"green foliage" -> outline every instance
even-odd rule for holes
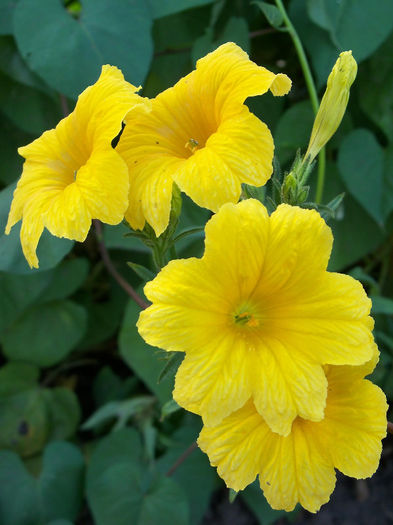
[[[82,454],[75,446],[65,442],[58,441],[48,445],[43,455],[42,468],[39,476],[36,480],[26,469],[22,462],[14,452],[0,451],[0,520],[3,525],[37,525],[37,523],[46,523],[58,520],[66,520],[73,521],[77,516],[81,506],[83,491],[83,480],[84,462]]]
[[[144,525],[200,525],[216,488],[222,487],[206,456],[196,448],[178,468],[172,468],[196,440],[201,426],[200,418],[185,412],[172,398],[174,376],[184,354],[163,352],[144,343],[136,327],[140,309],[106,270],[92,230],[84,244],[54,237],[45,229],[38,247],[40,269],[30,270],[20,249],[20,223],[6,236],[4,232],[13,192],[24,163],[16,149],[34,140],[45,130],[53,127],[72,107],[79,93],[96,80],[104,63],[120,66],[127,81],[143,86],[143,96],[154,97],[191,71],[196,60],[226,41],[235,41],[259,64],[290,76],[294,85],[288,97],[275,97],[270,93],[246,100],[249,109],[271,128],[276,147],[275,184],[280,187],[298,152],[305,153],[314,117],[299,62],[280,13],[271,0],[237,2],[205,0],[39,0],[0,0],[0,429],[0,525],[74,525],[90,518],[97,525],[139,524]],[[321,97],[330,70],[340,51],[351,49],[360,66],[343,123],[326,148],[327,164],[322,204],[318,209],[334,232],[334,246],[328,270],[345,272],[360,280],[373,300],[372,313],[376,321],[375,336],[382,356],[372,377],[393,400],[393,96],[393,3],[389,0],[374,2],[366,0],[284,0],[285,5],[304,46]],[[141,287],[157,273],[151,250],[123,224],[103,227],[103,242],[118,273],[142,295]],[[204,225],[211,215],[182,194],[182,210],[162,255],[162,264],[170,257],[200,257],[204,249]],[[237,496],[253,513],[260,524],[267,525],[288,514],[271,510],[255,482]],[[263,188],[243,186],[243,195],[266,202],[276,191],[271,182]],[[309,202],[315,196],[316,169],[307,182],[310,186]],[[85,479],[85,459],[89,465]]]
[[[131,515],[136,525],[153,525],[157,523],[165,525],[186,525],[188,521],[188,509],[182,489],[171,479],[147,470],[142,460],[142,451],[139,438],[136,432],[131,429],[124,429],[110,435],[102,440],[93,453],[87,472],[87,496],[97,525],[111,525],[115,523],[119,525],[128,525]]]

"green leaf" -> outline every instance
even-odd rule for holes
[[[174,377],[178,369],[184,358],[184,352],[175,352],[170,354],[165,365],[161,371],[158,377],[158,383],[169,377]]]
[[[60,239],[51,235],[46,229],[41,237],[37,251],[40,262],[40,268],[36,270],[31,270],[28,265],[22,253],[19,236],[20,234],[20,223],[14,226],[11,232],[8,236],[3,233],[5,228],[15,185],[11,185],[0,192],[0,271],[5,271],[17,274],[30,274],[46,270],[57,265],[71,249],[74,243],[67,239]]]
[[[141,414],[146,411],[151,411],[152,408],[156,401],[155,397],[149,396],[139,396],[131,399],[119,401],[112,401],[102,406],[92,414],[82,426],[82,430],[90,430],[104,423],[117,419],[116,429],[124,427],[129,419],[137,414]]]
[[[266,500],[260,487],[258,482],[256,481],[248,486],[245,490],[241,492],[241,499],[245,501],[248,507],[252,510],[260,525],[270,525],[274,523],[282,517],[293,515],[296,511],[289,513],[272,509]]]
[[[380,296],[371,296],[372,304],[372,314],[375,315],[380,314],[389,315],[393,316],[393,300],[389,298]]]
[[[58,101],[53,99],[41,91],[16,82],[1,72],[0,73],[0,109],[14,124],[24,131],[33,135],[40,135],[46,130],[54,127],[61,118],[60,105]]]
[[[50,432],[48,436],[48,440],[66,440],[75,435],[81,418],[81,412],[78,399],[74,392],[66,388],[60,387],[51,389],[47,389],[43,391],[48,412],[50,428]]]
[[[329,0],[307,0],[307,6],[308,14],[313,22],[329,32],[332,42],[339,51],[351,49],[357,61],[362,61],[373,53],[389,35],[393,28],[393,3],[389,0],[380,0],[374,3],[367,0],[340,0],[340,2],[333,2]]]
[[[330,221],[329,225],[332,229],[334,238],[333,249],[329,263],[329,271],[340,271],[351,265],[372,251],[383,241],[384,237],[383,231],[379,227],[366,211],[348,194],[344,198],[343,203],[335,220]],[[338,194],[344,192],[345,188],[339,175],[336,165],[328,162],[326,172],[324,200],[328,200],[333,198]]]
[[[181,410],[182,407],[181,407],[172,399],[168,401],[162,406],[161,413],[161,421],[162,421],[167,417],[172,414],[180,410]]]
[[[16,362],[10,362],[0,368],[0,399],[35,387],[39,377],[39,368],[32,364]]]
[[[8,327],[31,305],[37,300],[48,285],[52,276],[51,272],[46,272],[36,273],[29,275],[14,275],[3,272],[0,272],[0,335]]]
[[[137,275],[139,277],[145,282],[151,281],[155,276],[155,274],[150,270],[144,266],[136,263],[131,262],[127,262],[127,264]]]
[[[15,453],[3,451],[0,452],[0,521],[2,525],[35,525],[60,520],[73,521],[78,515],[81,505],[83,493],[83,478],[84,462],[82,454],[75,446],[65,442],[55,442],[47,445],[43,457],[42,470],[37,480],[29,474],[20,459]]]
[[[51,366],[60,361],[70,353],[83,336],[86,329],[86,312],[84,308],[70,301],[64,300],[35,306],[28,310],[14,323],[6,330],[1,339],[3,346],[4,354],[11,360],[19,360],[34,363],[42,367]]]
[[[93,452],[87,474],[87,498],[97,525],[129,525],[131,515],[135,525],[188,525],[188,509],[182,490],[172,479],[149,475],[145,465],[141,461],[141,447],[139,437],[134,430],[127,428],[105,437]]]
[[[102,65],[108,63],[120,67],[128,80],[137,86],[144,81],[151,60],[153,48],[150,34],[151,18],[148,5],[144,2],[125,0],[116,4],[116,8],[105,0],[83,0],[81,17],[77,21],[64,8],[60,0],[41,0],[37,3],[30,0],[19,0],[15,8],[14,17],[14,31],[19,50],[31,69],[41,77],[53,88],[61,93],[74,98],[85,88],[97,80]],[[41,31],[36,30],[38,24]]]
[[[271,26],[278,28],[282,26],[283,22],[283,18],[282,14],[276,6],[265,2],[256,1],[251,3],[255,4],[254,5],[258,6],[265,16]]]
[[[200,525],[203,517],[208,507],[215,484],[216,480],[216,474],[214,469],[210,466],[208,458],[199,448],[195,448],[187,458],[172,474],[171,478],[179,484],[184,489],[189,503],[190,511],[190,521],[191,525]],[[196,440],[201,428],[201,421],[199,417],[187,413],[182,421],[182,427],[178,429],[172,437],[172,444],[168,451],[160,457],[157,463],[158,468],[164,475],[174,465],[179,458]]]
[[[83,494],[83,481],[84,459],[79,449],[69,443],[58,441],[49,444],[45,450],[43,460],[43,469],[38,480],[38,488],[40,496],[42,509],[41,513],[46,521],[62,518],[72,521],[77,517],[81,506]]]
[[[278,122],[275,133],[276,154],[281,164],[283,165],[294,158],[297,150],[300,148],[306,148],[309,140],[314,119],[314,115],[309,101],[303,101],[294,105],[286,111],[283,114]]]
[[[104,225],[103,232],[103,241],[107,249],[113,249],[130,250],[145,253],[149,253],[149,251],[142,241],[137,238],[124,236],[130,233],[130,228],[121,222],[120,224],[115,226],[110,225]]]
[[[47,410],[44,397],[42,391],[35,388],[0,398],[0,427],[2,430],[0,436],[0,448],[11,449],[19,453],[23,457],[32,455],[42,450],[48,438],[49,432],[49,424],[47,416]]]
[[[213,2],[213,0],[152,0],[148,0],[152,13],[153,18],[159,18],[173,14],[178,12],[197,7],[203,6],[209,4]]]
[[[250,52],[250,44],[248,24],[245,18],[237,17],[231,17],[218,37],[214,38],[214,31],[209,27],[204,35],[196,40],[195,41],[191,52],[193,63],[226,42],[234,42],[247,52]]]
[[[365,129],[356,129],[346,136],[342,142],[339,150],[338,161],[338,165],[340,173],[347,188],[353,197],[360,203],[363,208],[378,224],[383,225],[383,220],[382,199],[384,162],[383,151],[372,133]]]
[[[173,381],[166,381],[158,384],[157,380],[161,371],[163,362],[157,354],[157,349],[145,343],[137,331],[136,324],[140,312],[140,308],[131,299],[126,309],[119,337],[119,347],[121,356],[127,364],[135,373],[139,378],[143,380],[150,389],[159,399],[162,404],[171,398],[171,394],[173,387]]]
[[[93,396],[96,406],[101,406],[111,401],[122,399],[127,396],[132,392],[137,381],[136,378],[130,377],[124,381],[116,374],[112,370],[109,366],[103,366],[95,378],[93,385]]]
[[[73,294],[84,282],[88,276],[89,268],[89,261],[85,258],[76,258],[69,260],[63,261],[53,270],[50,284],[44,291],[40,298],[40,303],[54,301],[67,298]]]
[[[384,150],[384,175],[383,198],[382,204],[383,206],[383,212],[385,220],[393,210],[393,144]]]
[[[22,172],[23,159],[17,153],[17,148],[21,145],[26,144],[32,141],[34,137],[17,128],[5,115],[0,114],[0,157],[2,160],[0,171],[0,183],[6,186],[16,181]],[[1,234],[3,234],[3,230],[1,230]]]
[[[359,74],[355,85],[359,94],[358,100],[361,108],[366,114],[385,134],[391,143],[393,140],[393,99],[391,95],[393,88],[393,64],[391,58],[393,51],[393,36],[391,36],[369,60],[359,68]]]
[[[0,35],[9,34],[13,34],[13,12],[15,0],[0,0]]]

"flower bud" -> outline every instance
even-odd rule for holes
[[[357,71],[357,64],[352,55],[352,51],[346,51],[341,53],[332,70],[328,78],[326,90],[323,97],[317,114],[314,123],[308,148],[306,153],[305,158],[312,162],[316,156],[333,135],[340,124],[346,109],[349,97],[350,88],[356,77]]]

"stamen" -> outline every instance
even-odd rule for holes
[[[244,312],[240,314],[236,314],[234,317],[235,319],[235,323],[242,325],[246,325],[250,327],[257,327],[259,324],[259,320],[254,317],[251,313],[247,312]]]
[[[185,144],[185,148],[190,150],[193,154],[197,147],[198,149],[199,143],[196,139],[190,138],[188,142]]]

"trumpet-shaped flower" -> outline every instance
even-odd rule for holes
[[[202,259],[172,260],[145,288],[145,294],[153,304],[141,314],[138,323],[139,332],[149,344],[171,351],[183,351],[186,355],[176,374],[174,399],[187,410],[202,415],[205,425],[212,426],[243,406],[250,398],[271,429],[283,435],[289,434],[293,420],[298,416],[313,421],[322,421],[327,393],[327,383],[322,364],[359,365],[369,360],[373,353],[372,320],[369,316],[371,304],[359,282],[348,276],[326,271],[332,244],[331,230],[316,211],[282,205],[269,217],[265,208],[259,201],[251,199],[236,204],[227,203],[206,225],[205,253]]]
[[[270,505],[275,509],[292,510],[298,502],[310,512],[315,512],[328,501],[335,485],[335,468],[346,475],[360,479],[371,476],[377,468],[381,452],[381,440],[386,434],[386,399],[382,391],[368,380],[363,380],[360,370],[365,367],[331,366],[326,370],[329,389],[324,419],[318,423],[298,418],[294,421],[291,433],[285,437],[272,432],[251,401],[225,419],[215,427],[202,429],[198,442],[202,450],[207,453],[213,466],[217,466],[219,475],[224,479],[227,485],[237,491],[243,489],[259,475],[260,485]]]
[[[97,82],[85,90],[79,97],[74,112],[59,122],[55,129],[44,132],[42,136],[17,151],[26,159],[22,174],[15,191],[6,229],[7,235],[15,223],[22,219],[21,242],[24,254],[31,267],[38,267],[36,248],[45,226],[53,235],[84,241],[94,217],[108,224],[118,224],[123,218],[128,205],[129,175],[125,162],[111,146],[111,142],[120,131],[124,117],[133,108],[140,105],[145,107],[145,101],[136,94],[136,88],[124,80],[122,73],[115,67],[105,65]]]
[[[198,61],[195,70],[152,100],[152,111],[149,116],[136,113],[130,116],[117,148],[127,163],[130,173],[130,202],[126,218],[134,229],[143,229],[146,220],[153,228],[158,237],[168,226],[173,182],[199,205],[216,212],[223,203],[239,201],[242,182],[257,186],[264,185],[272,173],[273,143],[268,127],[251,113],[244,104],[245,98],[262,94],[270,90],[275,95],[285,95],[292,84],[286,75],[273,73],[249,60],[248,55],[233,43],[227,43]]]

